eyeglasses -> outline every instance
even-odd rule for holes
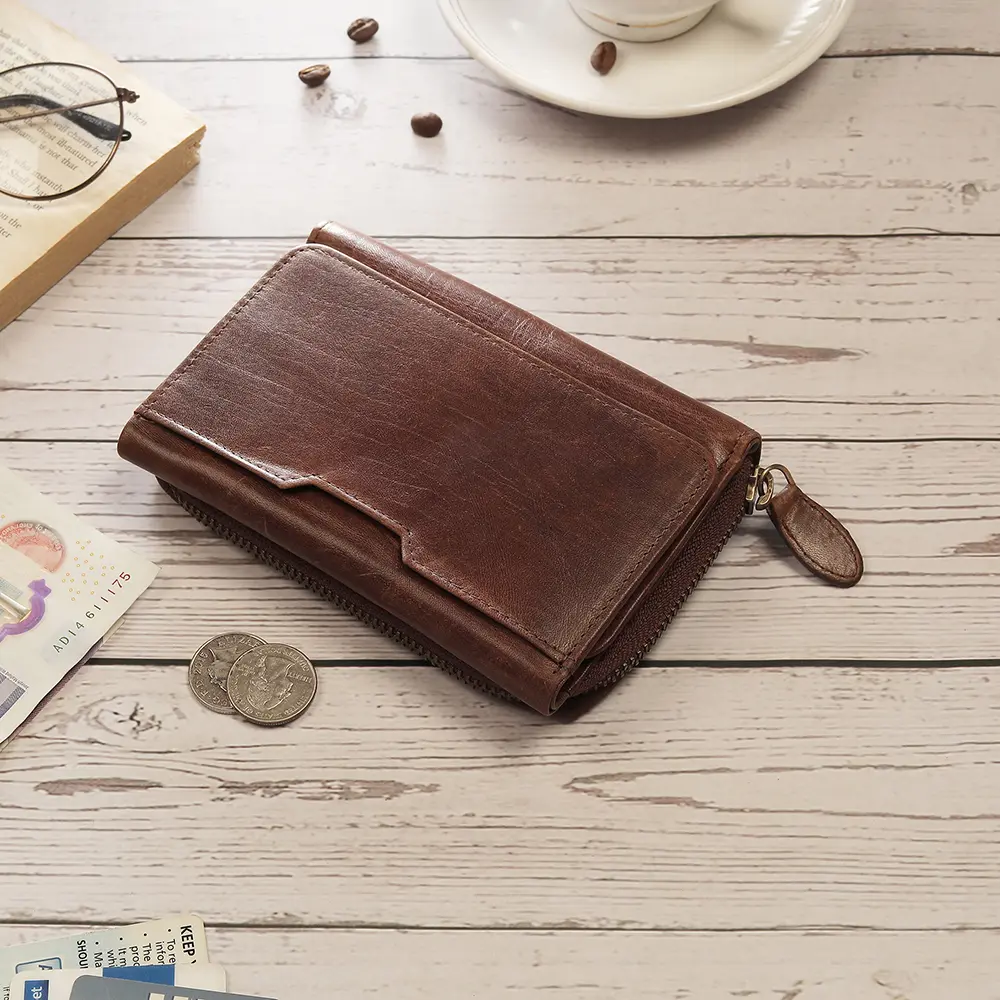
[[[131,139],[131,133],[124,128],[124,104],[136,102],[138,94],[117,86],[103,73],[90,67],[72,63],[40,62],[0,71],[0,193],[28,201],[49,201],[65,197],[87,187],[107,169],[122,143]]]

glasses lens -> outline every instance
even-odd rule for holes
[[[48,63],[0,73],[0,191],[24,198],[37,198],[64,194],[84,184],[102,169],[114,151],[122,131],[122,109],[114,85],[101,74],[89,69],[58,63]]]

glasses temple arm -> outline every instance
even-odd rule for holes
[[[122,141],[126,141],[132,136],[129,132],[120,128],[117,123],[113,123],[83,111],[70,109],[59,111],[61,115],[80,127],[96,138],[111,141],[118,139],[120,133]],[[0,108],[20,106],[28,103],[57,112],[63,106],[58,102],[41,95],[20,94],[0,97]]]

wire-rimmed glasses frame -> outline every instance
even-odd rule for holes
[[[42,94],[28,94],[0,95],[0,128],[9,124],[56,115],[61,115],[96,138],[113,141],[113,146],[102,164],[87,178],[74,186],[61,191],[45,194],[27,194],[7,189],[0,175],[0,193],[25,201],[52,201],[69,196],[87,187],[100,177],[111,164],[122,142],[131,138],[131,133],[124,128],[124,104],[138,101],[138,95],[129,89],[119,87],[103,72],[85,64],[54,61],[45,61],[14,66],[0,71],[0,89],[4,78],[14,73],[51,67],[63,67],[73,70],[84,70],[105,80],[110,88],[108,97],[66,105]],[[88,109],[109,105],[117,105],[117,122],[107,120],[91,113]],[[4,115],[4,107],[21,107],[32,104],[40,109],[11,115]]]

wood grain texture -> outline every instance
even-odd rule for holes
[[[34,6],[93,43],[125,60],[219,60],[258,58],[299,58],[308,61],[380,56],[464,57],[465,51],[447,29],[433,0],[409,0],[405,4],[386,0],[368,0],[357,7],[314,0],[297,0],[286,16],[276,17],[270,4],[243,0],[216,0],[208,5],[192,0],[180,0],[167,6],[131,3],[127,0],[103,0],[101,20],[96,20],[86,5],[69,4],[64,0],[35,0]],[[956,51],[982,53],[1000,53],[1000,24],[989,4],[972,0],[952,0],[944,6],[931,0],[895,0],[891,3],[862,0],[831,52],[841,54],[902,53]],[[346,25],[360,13],[378,18],[382,27],[374,44],[356,47],[345,36]]]
[[[655,660],[735,661],[797,658],[874,660],[996,658],[995,616],[1000,598],[1000,442],[933,443],[833,444],[786,442],[770,445],[764,459],[789,465],[800,485],[836,513],[854,534],[866,559],[866,579],[848,592],[822,584],[797,564],[765,516],[747,518],[651,654]],[[237,628],[301,646],[310,656],[326,659],[412,660],[413,655],[211,534],[163,495],[152,477],[117,458],[113,444],[50,444],[2,442],[0,462],[22,473],[37,487],[161,566],[159,579],[133,610],[106,650],[108,656],[184,660],[211,635]]]
[[[981,233],[1000,233],[1000,184],[991,169],[1000,129],[1000,58],[938,57],[824,61],[776,93],[737,108],[689,119],[653,122],[618,121],[568,114],[506,90],[476,63],[464,60],[344,60],[332,86],[306,91],[287,62],[146,64],[146,77],[204,118],[208,125],[201,166],[124,230],[132,236],[244,236],[297,238],[324,216],[375,234],[452,236],[866,234],[918,229]],[[414,137],[408,124],[413,111],[432,109],[444,117],[444,132],[434,141]]]
[[[160,577],[98,661],[74,673],[0,758],[0,891],[0,945],[69,933],[71,921],[110,923],[194,908],[215,924],[209,942],[235,988],[286,998],[317,992],[401,999],[557,995],[675,1000],[997,1000],[1000,879],[1000,681],[995,670],[1000,548],[1000,423],[996,406],[1000,190],[994,171],[1000,122],[1000,22],[992,5],[974,0],[862,0],[831,55],[795,82],[744,107],[684,122],[617,123],[564,113],[513,94],[463,53],[428,0],[369,0],[363,9],[304,0],[279,11],[260,0],[150,2],[31,0],[72,30],[124,59],[209,121],[202,166],[0,337],[0,461],[162,566]],[[113,440],[132,409],[274,259],[325,216],[374,234],[487,287],[687,392],[711,401],[776,438],[766,451],[849,523],[868,559],[868,578],[852,593],[829,590],[797,570],[764,517],[745,523],[647,663],[606,697],[554,721],[486,699],[433,668],[402,662],[402,650],[210,536],[114,453]],[[205,712],[187,692],[184,660],[209,634],[237,626],[297,643],[324,662],[316,705],[291,728],[266,730]],[[434,143],[413,138],[407,119],[426,108],[442,114],[446,129]],[[310,61],[333,61],[330,86],[306,93],[294,71]],[[357,49],[342,32],[361,13],[383,22],[375,43]]]
[[[995,342],[1000,316],[996,291],[1000,265],[1000,239],[902,237],[888,240],[826,239],[678,240],[637,239],[467,240],[401,239],[398,246],[526,308],[681,390],[704,399],[757,428],[765,437],[838,439],[1000,437],[1000,357]],[[294,240],[115,240],[89,258],[0,338],[0,427],[8,438],[115,438],[137,403],[163,379]]]
[[[995,932],[833,933],[741,933],[723,934],[614,931],[503,931],[244,929],[209,929],[210,957],[228,968],[231,987],[243,992],[288,998],[315,995],[319,984],[331,984],[335,996],[408,1000],[474,997],[478,1000],[525,1000],[539,996],[620,998],[624,1000],[826,1000],[995,1000],[998,940]],[[0,946],[74,933],[73,926],[0,926]]]
[[[1000,739],[1000,681],[994,669],[643,668],[576,720],[549,720],[478,694],[433,667],[323,668],[317,700],[306,716],[288,728],[266,730],[203,710],[187,690],[185,667],[87,665],[79,671],[0,757],[4,796],[0,832],[4,842],[32,846],[0,868],[0,920],[123,920],[192,908],[209,920],[241,924],[742,929],[873,928],[996,928],[1000,870]]]

